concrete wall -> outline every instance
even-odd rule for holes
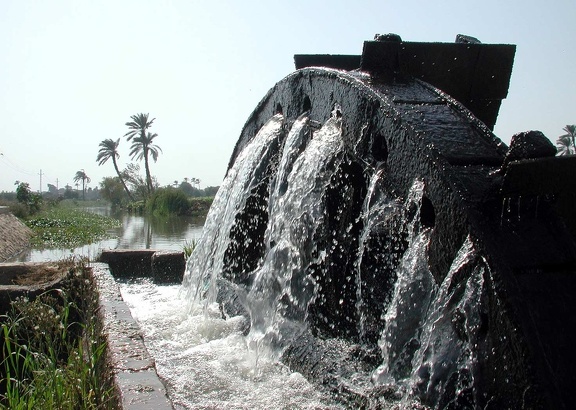
[[[129,308],[123,300],[121,296],[119,287],[110,272],[108,265],[101,263],[92,263],[92,270],[93,277],[99,293],[100,316],[103,326],[103,331],[108,342],[107,353],[108,366],[112,374],[118,397],[118,407],[124,410],[172,410],[173,406],[167,395],[166,389],[156,373],[155,362],[146,349],[139,326],[132,316]]]

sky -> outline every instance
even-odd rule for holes
[[[503,102],[494,133],[507,144],[514,133],[539,129],[554,143],[565,125],[576,123],[576,82],[573,77],[576,65],[576,1],[572,0],[455,0],[418,1],[412,0],[306,0],[280,1],[226,0],[0,0],[0,191],[15,191],[15,181],[28,182],[32,191],[47,191],[47,184],[73,186],[75,173],[81,169],[92,179],[88,186],[95,188],[104,177],[116,175],[111,161],[99,167],[96,158],[101,140],[120,138],[120,168],[131,162],[128,142],[123,138],[132,114],[145,113],[156,119],[150,131],[158,134],[155,143],[163,149],[156,163],[151,162],[151,172],[162,186],[189,178],[199,178],[201,188],[220,185],[235,144],[248,117],[270,88],[294,71],[293,54],[361,54],[363,42],[374,38],[375,33],[398,33],[404,41],[453,42],[457,34],[473,35],[484,43],[515,44],[517,48],[508,97]]]

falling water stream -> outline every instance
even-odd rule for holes
[[[425,185],[416,180],[406,198],[391,196],[383,190],[386,170],[380,163],[367,170],[366,187],[355,217],[346,216],[347,206],[334,205],[330,195],[357,203],[356,194],[341,181],[354,180],[354,165],[342,142],[339,114],[337,109],[321,128],[311,127],[305,114],[288,126],[280,114],[271,118],[242,150],[224,180],[205,223],[203,234],[187,265],[182,286],[157,286],[145,281],[121,284],[122,294],[142,328],[145,340],[177,409],[256,409],[289,408],[318,409],[353,407],[354,397],[363,397],[363,403],[383,408],[407,408],[421,401],[432,407],[463,406],[474,404],[475,350],[483,341],[480,330],[490,272],[486,263],[477,255],[471,238],[465,241],[443,281],[437,283],[429,269],[428,248],[432,228],[421,222],[420,213]],[[337,349],[319,354],[312,345],[301,350],[316,360],[308,374],[325,381],[319,374],[331,373],[330,383],[318,383],[305,377],[305,372],[284,363],[292,344],[305,337],[338,341]],[[348,365],[345,353],[369,350],[369,345],[378,350],[369,365]],[[337,284],[331,273],[345,264],[347,272]],[[330,306],[330,289],[336,289],[335,302]],[[350,328],[341,332],[334,323],[343,323]]]
[[[166,381],[171,398],[177,408],[256,409],[289,408],[315,409],[342,408],[327,394],[320,391],[300,374],[279,363],[277,352],[261,345],[261,340],[271,327],[278,326],[279,313],[275,311],[278,288],[269,283],[272,270],[286,276],[273,279],[288,283],[292,271],[297,271],[302,259],[295,243],[313,215],[304,215],[299,227],[294,228],[295,221],[278,220],[273,228],[280,239],[276,254],[283,253],[281,262],[277,257],[270,257],[271,266],[262,268],[253,291],[246,297],[252,301],[251,311],[254,324],[250,334],[244,336],[245,320],[241,315],[224,320],[216,300],[215,286],[228,243],[228,233],[232,229],[236,212],[244,206],[246,194],[256,183],[273,141],[278,139],[282,130],[282,119],[277,115],[264,127],[232,168],[217,194],[204,228],[204,233],[188,265],[186,282],[194,280],[193,285],[157,287],[148,282],[122,284],[122,294],[142,328],[148,348],[155,359],[159,375]],[[302,124],[295,124],[285,148],[287,157],[293,157],[302,143]],[[313,199],[303,191],[287,194],[306,202],[302,207],[314,210]],[[319,169],[306,169],[306,164],[293,164],[294,169],[300,167],[308,173],[304,178],[311,178]],[[331,139],[336,147],[338,143],[333,132],[328,131],[322,140]],[[286,183],[279,179],[275,191],[279,192]],[[279,209],[274,212],[279,216],[285,210]],[[282,203],[276,203],[273,208],[282,208]],[[289,173],[289,169],[283,169],[285,176]],[[315,150],[319,152],[321,140]]]

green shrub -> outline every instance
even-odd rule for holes
[[[133,214],[142,215],[146,207],[146,202],[142,200],[138,201],[132,202],[126,205],[126,209],[129,213]]]
[[[29,210],[27,205],[20,203],[11,203],[9,207],[12,214],[17,217],[22,219],[27,218],[30,214]]]
[[[211,206],[213,201],[214,197],[197,197],[195,198],[190,198],[190,209],[188,215],[196,217],[206,217]]]
[[[156,190],[147,201],[146,206],[147,212],[158,216],[179,215],[183,215],[187,214],[190,207],[190,203],[186,195],[180,190],[169,188],[162,188]]]
[[[28,183],[25,182],[18,183],[18,186],[16,190],[16,197],[19,203],[25,205],[28,209],[28,214],[34,214],[40,211],[42,207],[43,202],[43,198],[40,194],[36,194],[32,192]]]

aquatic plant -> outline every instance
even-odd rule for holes
[[[186,259],[188,259],[196,247],[197,245],[197,241],[193,239],[193,240],[190,241],[186,240],[183,246],[184,255]]]
[[[25,221],[26,225],[34,231],[35,235],[32,241],[32,245],[37,247],[54,248],[72,248],[83,245],[92,243],[110,236],[109,230],[120,226],[121,222],[115,219],[76,209],[59,207],[54,207],[43,212],[36,217]]]

